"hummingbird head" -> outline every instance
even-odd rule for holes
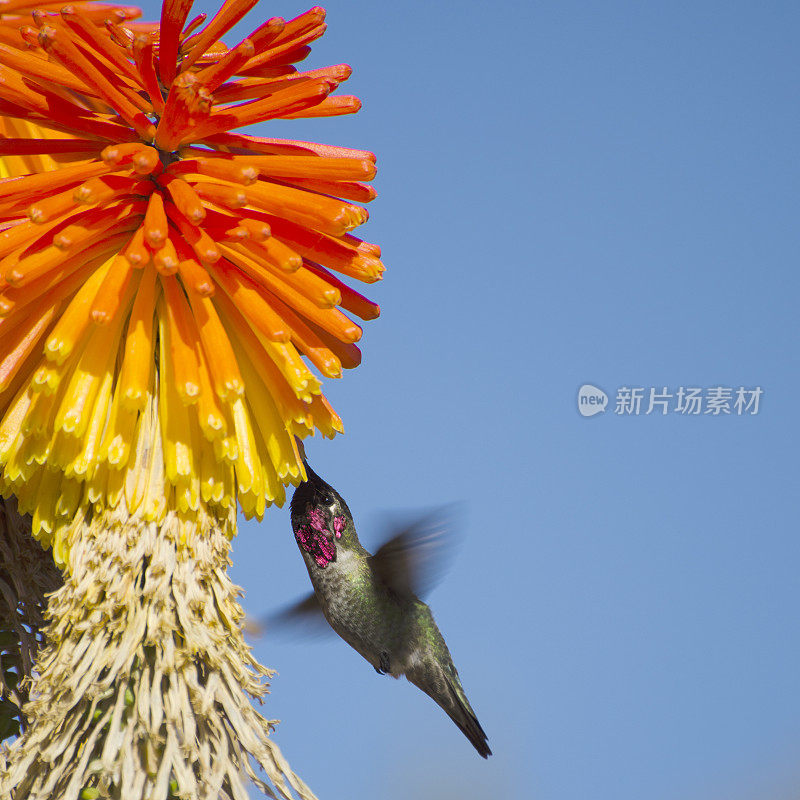
[[[290,505],[292,525],[299,548],[312,558],[318,567],[323,568],[336,559],[336,543],[341,538],[350,517],[350,512],[343,498],[328,484],[313,471],[306,462],[307,480],[298,486],[293,495]]]

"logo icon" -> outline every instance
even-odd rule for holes
[[[583,384],[578,391],[578,410],[581,415],[585,417],[590,417],[605,411],[608,401],[608,397],[603,390],[590,384]]]

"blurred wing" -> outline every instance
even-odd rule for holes
[[[246,628],[252,635],[258,637],[268,634],[277,634],[291,638],[310,638],[319,637],[333,632],[324,616],[316,595],[313,593],[301,600],[256,621],[248,621]]]
[[[434,512],[413,523],[402,527],[392,526],[388,539],[368,560],[373,570],[382,581],[399,595],[407,596],[414,595],[421,597],[433,588],[441,577],[457,549],[457,537],[455,533],[454,514],[449,509]]]

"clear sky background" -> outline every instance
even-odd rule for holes
[[[798,446],[800,383],[798,376],[798,35],[800,7],[794,2],[441,2],[328,2],[329,31],[306,62],[310,68],[347,61],[356,71],[344,90],[364,99],[356,117],[261,126],[262,135],[302,138],[374,150],[379,156],[378,198],[360,235],[383,246],[387,276],[365,292],[382,305],[382,318],[365,326],[363,366],[324,388],[346,423],[345,436],[307,443],[310,463],[347,498],[368,548],[384,510],[420,510],[455,502],[462,510],[462,542],[450,572],[428,598],[495,755],[484,763],[438,706],[414,687],[379,675],[339,639],[293,642],[269,637],[253,644],[260,661],[278,669],[264,713],[283,720],[275,735],[286,757],[323,800],[473,800],[789,800],[800,793]],[[285,510],[274,509],[261,524],[244,523],[233,545],[234,579],[246,589],[245,608],[255,616],[303,596],[310,586]],[[756,416],[615,415],[615,391],[623,387],[762,387],[764,394]],[[576,411],[577,388],[588,381],[610,395],[607,412],[585,419]],[[248,30],[270,15],[295,16],[307,5],[275,0],[251,13]]]

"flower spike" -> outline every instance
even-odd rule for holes
[[[269,18],[233,47],[219,40],[256,5],[257,0],[227,0],[214,17],[189,20],[192,0],[165,0],[159,26],[134,22],[135,11],[80,2],[62,8],[45,4],[15,37],[0,38],[0,153],[27,165],[0,183],[0,338],[5,342],[0,367],[0,460],[3,492],[17,494],[20,509],[34,514],[34,531],[64,563],[69,558],[71,513],[88,504],[112,510],[120,502],[158,524],[170,508],[208,512],[234,531],[236,501],[248,517],[284,500],[284,484],[302,481],[304,472],[295,441],[318,430],[327,437],[341,431],[341,421],[322,395],[320,377],[333,378],[360,362],[361,327],[347,314],[369,321],[380,309],[348,285],[348,278],[371,283],[383,275],[379,249],[351,235],[369,216],[361,204],[374,199],[375,156],[365,151],[240,133],[242,127],[282,118],[331,116],[358,111],[357,98],[333,94],[352,72],[346,64],[302,71],[295,66],[325,29],[325,10],[315,7],[293,19]],[[23,5],[7,0],[4,15]],[[158,428],[159,447],[152,446],[153,426]],[[42,503],[45,473],[50,496]]]

